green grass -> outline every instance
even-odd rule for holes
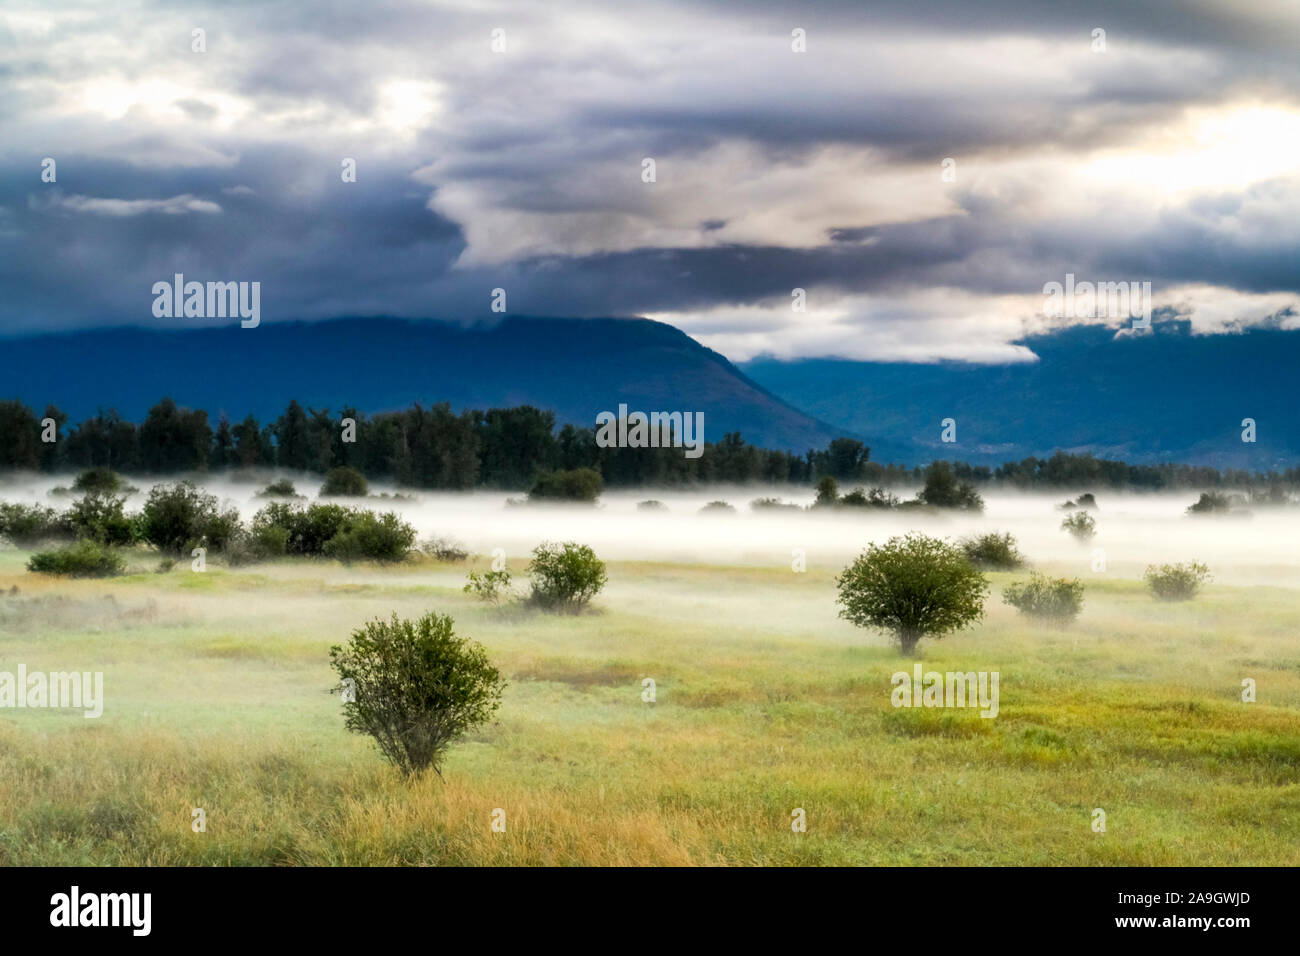
[[[1036,626],[1001,603],[1000,590],[1018,575],[995,573],[985,621],[974,629],[920,647],[926,670],[999,670],[1000,714],[988,721],[971,711],[893,709],[889,676],[912,667],[879,634],[857,630],[835,616],[833,570],[610,563],[609,584],[590,613],[574,617],[481,606],[459,591],[470,565],[411,564],[388,569],[296,560],[195,575],[184,561],[164,575],[144,552],[132,556],[132,574],[106,581],[62,581],[24,572],[25,552],[0,551],[0,670],[103,670],[106,705],[99,721],[56,710],[0,710],[0,864],[1022,864],[1143,865],[1300,865],[1300,590],[1209,585],[1196,601],[1173,605],[1152,601],[1141,581],[1093,575],[1078,624],[1065,630]],[[327,651],[367,618],[449,612],[462,632],[484,643],[510,682],[498,720],[451,749],[443,774],[408,782],[388,768],[368,740],[345,732]],[[1258,703],[1239,700],[1244,677],[1257,681]],[[190,831],[194,806],[207,812],[207,833]],[[807,833],[789,829],[795,807],[807,811]],[[1107,833],[1090,829],[1095,807],[1107,811]],[[489,829],[493,809],[506,810],[506,833]],[[656,680],[657,702],[641,701],[644,677]]]

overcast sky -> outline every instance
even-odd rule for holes
[[[1156,305],[1208,332],[1258,323],[1300,325],[1300,4],[1292,0],[1054,0],[854,0],[845,3],[561,2],[62,3],[7,0],[0,12],[0,333],[114,324],[185,326],[201,320],[153,318],[151,285],[181,271],[187,279],[261,281],[262,321],[378,314],[477,321],[491,318],[491,290],[504,287],[510,314],[658,317],[737,361],[760,355],[997,362],[1028,357],[1013,340],[1045,325],[1043,284],[1057,280],[1151,282]],[[343,159],[356,160],[357,182],[342,182]],[[806,289],[806,312],[792,310],[793,288]],[[55,182],[42,182],[43,159],[55,159]],[[643,182],[644,159],[655,160],[655,183]],[[793,30],[804,30],[806,52],[794,52]],[[204,30],[205,52],[194,52],[194,29]]]

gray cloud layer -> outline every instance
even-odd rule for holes
[[[795,11],[779,3],[421,4],[381,2],[123,6],[17,3],[0,18],[0,333],[112,323],[152,324],[150,286],[171,276],[262,281],[263,320],[367,314],[487,319],[492,288],[506,288],[510,312],[539,315],[663,315],[728,354],[871,354],[874,340],[911,357],[1007,358],[998,348],[1034,324],[1043,284],[1065,275],[1149,281],[1187,314],[1213,315],[1220,324],[1274,320],[1300,293],[1300,62],[1293,54],[1300,9],[1287,2],[936,2],[826,3]],[[808,289],[808,313],[791,313],[790,293]],[[357,183],[340,181],[343,158],[357,160]],[[956,182],[940,181],[940,160],[956,159]],[[791,52],[792,29],[806,30],[807,53]],[[43,158],[57,161],[57,181],[41,181]],[[656,160],[656,183],[641,182],[644,158]],[[206,52],[192,52],[192,29],[206,30]],[[506,52],[489,48],[496,28],[505,30]],[[1096,27],[1106,30],[1106,52],[1093,51]]]

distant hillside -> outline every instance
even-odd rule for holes
[[[640,411],[703,411],[708,442],[737,429],[751,444],[803,453],[846,432],[809,417],[752,382],[728,361],[672,326],[644,319],[507,319],[492,328],[468,329],[451,323],[373,318],[304,323],[266,323],[252,330],[237,326],[167,330],[116,328],[0,340],[0,398],[19,398],[39,411],[52,402],[78,421],[109,407],[137,422],[164,395],[182,404],[238,419],[251,412],[264,421],[280,414],[291,398],[307,406],[338,410],[345,402],[368,414],[445,401],[460,409],[530,404],[555,411],[559,422],[591,426],[600,410],[616,411],[620,401]]]
[[[1038,362],[997,366],[944,363],[929,365],[821,360],[786,362],[759,359],[741,366],[752,379],[811,414],[853,432],[870,436],[873,447],[903,446],[909,463],[941,457],[988,463],[1050,454],[1056,448],[1138,463],[1176,462],[1256,469],[1294,466],[1300,459],[1300,417],[1296,407],[1297,377],[1300,373],[1300,331],[1254,330],[1238,334],[1193,336],[1184,322],[1157,324],[1151,334],[1118,336],[1101,326],[1075,327],[1023,340],[1038,355]],[[957,444],[940,443],[941,420],[957,420]],[[1241,421],[1249,417],[1257,422],[1257,443],[1241,442]]]

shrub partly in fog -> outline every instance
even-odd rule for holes
[[[37,552],[30,559],[26,568],[32,572],[83,578],[112,576],[121,574],[125,569],[125,560],[113,548],[87,537],[61,549]]]
[[[1027,582],[1018,582],[1010,585],[1002,592],[1005,603],[1015,607],[1024,615],[1048,621],[1063,626],[1072,622],[1081,611],[1085,587],[1078,579],[1054,578],[1035,572]]]
[[[708,503],[700,509],[700,514],[726,514],[735,513],[735,508],[725,501],[717,500]]]
[[[639,502],[636,507],[638,511],[668,511],[667,506],[661,501],[652,499]]]
[[[1225,493],[1214,491],[1202,492],[1198,501],[1187,508],[1187,513],[1192,515],[1213,514],[1221,514],[1229,512],[1233,506],[1230,497]]]
[[[322,497],[365,497],[369,492],[369,484],[364,475],[356,469],[346,466],[331,468],[328,472],[318,494]]]
[[[816,494],[813,507],[827,507],[835,505],[839,499],[838,485],[834,477],[827,475],[820,477],[816,487]]]
[[[581,611],[607,582],[606,567],[589,546],[568,542],[557,544],[544,542],[533,550],[533,558],[528,567],[533,602],[547,609],[571,613]]]
[[[238,513],[235,509],[220,511],[217,497],[204,492],[187,480],[173,483],[155,485],[150,491],[148,499],[142,510],[138,525],[141,539],[166,553],[181,554],[198,545],[217,551],[221,551],[240,528]]]
[[[259,511],[251,522],[251,536],[265,556],[284,554],[302,556],[331,556],[343,561],[366,560],[394,562],[403,560],[412,549],[416,534],[414,528],[393,512],[377,514],[365,509],[352,509],[336,504],[313,504],[309,506],[288,502],[272,502]]]
[[[84,495],[65,511],[62,519],[77,537],[91,539],[110,546],[123,546],[131,544],[135,539],[139,523],[126,515],[124,509],[127,497],[106,492],[91,492]]]
[[[132,486],[119,474],[110,468],[104,467],[94,467],[81,472],[74,481],[72,488],[74,492],[130,495],[137,490]]]
[[[979,620],[983,614],[983,602],[989,588],[983,574],[971,564],[959,548],[939,539],[915,533],[892,538],[883,545],[872,545],[838,576],[840,616],[858,626],[880,628],[893,634],[904,654],[912,655],[919,640],[926,636],[937,638]]]
[[[990,532],[980,535],[972,536],[962,539],[959,543],[966,557],[977,567],[987,570],[1015,570],[1024,566],[1027,562],[1019,551],[1014,537],[1009,533]]]
[[[1076,511],[1065,517],[1060,526],[1060,530],[1067,532],[1080,542],[1085,543],[1091,540],[1096,535],[1096,521],[1087,511]]]
[[[1201,586],[1211,578],[1208,566],[1198,562],[1172,564],[1151,565],[1146,568],[1144,578],[1151,592],[1157,599],[1169,601],[1182,601],[1192,599],[1199,591]]]
[[[802,510],[799,505],[785,502],[778,497],[762,497],[752,500],[749,504],[750,509],[754,511],[779,510]]]
[[[901,500],[881,487],[873,487],[869,489],[856,488],[839,499],[838,504],[843,507],[861,507],[883,509],[891,509],[897,507]]]
[[[436,536],[421,543],[418,549],[425,555],[441,562],[460,562],[466,560],[469,556],[469,552],[458,542],[450,538],[440,536]]]
[[[471,594],[484,602],[496,605],[505,599],[512,596],[512,576],[508,569],[483,571],[483,573],[470,572],[463,588],[464,593]]]
[[[65,540],[73,536],[64,518],[52,508],[36,505],[27,505],[19,503],[0,503],[0,534],[19,546],[24,547],[55,540]]]
[[[947,462],[936,461],[926,468],[924,488],[918,493],[918,500],[929,506],[962,510],[983,511],[984,501],[970,481],[958,481],[951,467]]]
[[[288,479],[280,479],[270,483],[258,493],[257,497],[268,498],[283,498],[294,499],[302,497],[297,492],[294,483]]]
[[[467,731],[489,720],[500,705],[504,682],[482,646],[455,634],[453,618],[431,612],[415,621],[399,619],[395,613],[389,621],[377,619],[354,631],[348,644],[331,647],[331,662],[346,692],[343,706],[347,730],[372,736],[384,755],[408,777],[431,766],[437,773],[448,746]]]
[[[595,502],[604,489],[603,479],[599,471],[591,468],[577,468],[579,469],[547,471],[540,473],[528,493],[529,500],[538,501]]]
[[[364,509],[352,512],[344,528],[324,545],[325,555],[347,562],[359,560],[370,560],[388,563],[399,562],[406,559],[413,547],[416,533],[413,527],[393,512],[377,514]]]

